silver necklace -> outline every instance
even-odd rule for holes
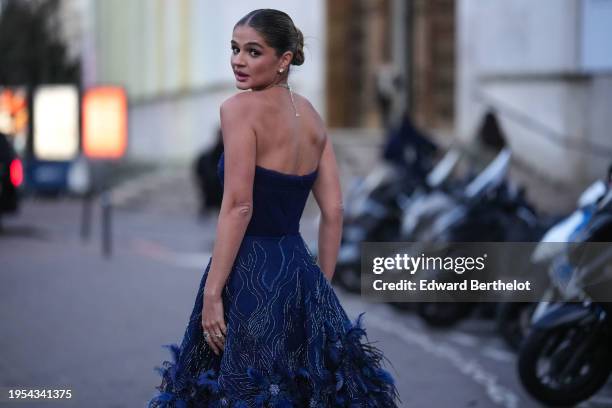
[[[293,108],[295,113],[295,117],[300,117],[300,115],[297,111],[296,107],[292,90],[290,85],[286,83],[277,83],[279,84],[275,84],[272,86],[277,86],[285,88],[289,90],[290,94],[290,96]]]

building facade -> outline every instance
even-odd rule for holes
[[[306,63],[300,67],[292,66],[290,82],[298,92],[307,97],[319,111],[325,112],[324,88],[324,47],[325,43],[324,4],[322,0],[304,1],[253,1],[239,0],[222,3],[210,0],[80,0],[85,2],[87,28],[83,42],[83,76],[86,87],[96,84],[114,84],[124,86],[128,93],[130,120],[128,155],[133,159],[152,161],[160,159],[177,160],[190,160],[202,149],[213,143],[219,123],[219,107],[222,101],[238,91],[230,65],[230,43],[233,26],[244,15],[255,8],[276,8],[287,12],[304,34]]]
[[[476,0],[462,0],[457,2],[457,110],[456,133],[459,138],[469,141],[485,111],[492,110],[497,114],[516,159],[534,176],[541,176],[542,180],[558,185],[560,189],[573,189],[573,197],[592,180],[604,176],[606,167],[612,162],[612,138],[609,131],[612,126],[612,117],[609,113],[612,102],[612,51],[609,40],[612,36],[612,0],[543,0],[535,2],[527,0],[484,2]]]
[[[378,128],[384,125],[380,103],[380,92],[393,87],[396,109],[401,112],[408,112],[420,127],[440,130],[445,134],[452,128],[454,116],[455,46],[455,0],[339,0],[327,2],[327,89],[328,121],[331,127],[359,127]],[[386,85],[387,75],[395,78],[390,85]]]

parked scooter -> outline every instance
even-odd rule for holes
[[[571,276],[565,289],[565,296],[571,296],[572,300],[552,306],[537,320],[522,346],[519,354],[518,369],[522,384],[533,397],[546,404],[557,406],[571,406],[590,397],[600,389],[606,381],[612,368],[612,302],[596,302],[591,299],[602,299],[602,290],[610,292],[612,278],[612,191],[609,178],[608,189],[597,205],[597,209],[587,225],[575,240],[581,244],[568,246],[566,251],[571,267]],[[605,242],[606,244],[594,246],[594,242]]]
[[[538,266],[536,270],[548,270],[551,283],[550,287],[546,290],[540,302],[511,302],[501,305],[498,311],[497,320],[498,329],[502,337],[510,348],[518,351],[533,322],[538,320],[554,302],[563,300],[562,289],[566,287],[572,269],[563,253],[566,247],[563,243],[571,243],[575,237],[588,223],[596,209],[597,202],[606,192],[605,181],[598,180],[586,189],[581,195],[577,202],[578,208],[568,216],[555,223],[544,235],[535,249],[531,257],[531,262]]]
[[[406,115],[401,127],[391,132],[383,154],[385,160],[382,165],[369,174],[365,181],[359,186],[350,190],[346,200],[343,236],[334,281],[347,290],[356,293],[360,292],[360,245],[362,241],[380,242],[401,240],[406,235],[399,231],[407,204],[415,191],[422,195],[435,194],[437,190],[444,191],[439,197],[443,200],[449,194],[447,182],[455,167],[462,158],[463,154],[454,149],[449,150],[443,159],[432,169],[432,160],[437,147],[417,130]],[[477,138],[484,147],[498,150],[504,145],[504,138],[494,114],[490,112],[485,116]],[[431,208],[432,203],[428,202],[426,207]]]
[[[494,161],[466,187],[462,195],[456,198],[455,204],[446,204],[448,208],[441,206],[443,211],[436,215],[434,222],[428,227],[423,228],[409,239],[404,240],[416,241],[425,246],[435,242],[437,248],[446,243],[450,247],[452,242],[507,242],[535,241],[542,235],[544,228],[533,209],[525,200],[522,192],[513,187],[505,178],[509,166],[511,155],[509,149],[503,149]],[[422,302],[417,305],[417,312],[421,318],[431,326],[440,327],[451,326],[472,313],[479,303],[457,302]],[[495,308],[496,304],[485,304],[488,314],[494,314],[491,309]]]
[[[417,130],[406,117],[401,126],[391,132],[383,153],[384,161],[359,184],[354,187],[347,193],[342,241],[338,256],[333,282],[350,292],[359,293],[361,289],[360,264],[360,243],[366,241],[382,242],[394,240],[398,237],[401,214],[400,198],[412,193],[416,187],[423,184],[432,164],[436,146]]]

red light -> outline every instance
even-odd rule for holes
[[[15,187],[19,187],[22,184],[23,180],[23,169],[21,161],[18,159],[13,159],[10,165],[10,178],[11,182]]]

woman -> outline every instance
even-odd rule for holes
[[[306,99],[292,92],[287,83],[290,66],[304,63],[303,37],[288,15],[277,10],[263,9],[250,12],[235,25],[231,42],[231,63],[238,89],[252,91],[236,94],[221,105],[221,123],[225,151],[219,162],[218,172],[224,188],[213,253],[202,279],[191,318],[181,345],[169,345],[173,358],[158,369],[163,379],[158,395],[149,402],[149,407],[396,407],[397,392],[392,378],[380,365],[383,354],[370,344],[362,343],[361,315],[352,325],[330,285],[335,266],[342,230],[342,201],[335,156],[321,118]],[[319,234],[319,267],[299,234],[299,220],[311,189],[322,213]]]

